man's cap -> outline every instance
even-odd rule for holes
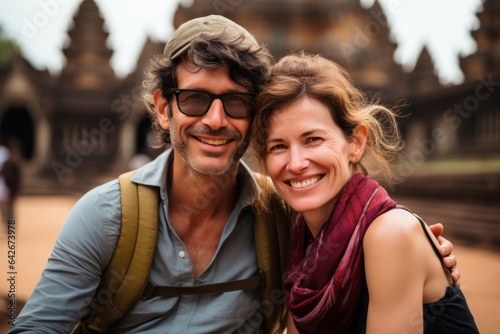
[[[216,34],[225,31],[226,33],[234,35],[235,39],[241,36],[255,46],[258,47],[258,43],[255,39],[246,29],[221,15],[209,15],[209,16],[192,19],[180,25],[170,38],[166,45],[163,53],[164,57],[173,60],[182,55],[189,47],[193,38],[202,33]]]

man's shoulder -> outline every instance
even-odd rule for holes
[[[102,197],[106,197],[113,196],[117,194],[119,194],[120,189],[118,181],[118,178],[113,178],[93,188],[87,192],[84,196]]]
[[[101,216],[105,216],[111,214],[115,215],[120,212],[121,201],[120,196],[120,187],[117,179],[115,178],[93,188],[80,197],[74,209],[80,210],[99,211]]]

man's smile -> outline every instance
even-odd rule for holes
[[[213,139],[201,137],[198,137],[194,136],[194,138],[203,143],[214,146],[219,146],[224,145],[230,142],[232,140],[226,139]]]

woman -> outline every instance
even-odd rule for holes
[[[462,293],[452,280],[444,266],[436,247],[437,242],[419,218],[396,204],[372,177],[390,184],[394,179],[389,161],[402,147],[394,112],[382,106],[368,103],[363,94],[355,88],[346,72],[336,64],[324,58],[301,53],[283,58],[273,68],[271,79],[257,99],[257,113],[253,126],[254,149],[281,197],[299,214],[290,240],[289,271],[283,287],[290,310],[289,329],[294,323],[299,333],[478,333],[477,328]]]

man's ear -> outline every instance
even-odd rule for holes
[[[153,93],[152,95],[153,99],[153,103],[155,107],[156,112],[159,123],[162,128],[162,129],[167,130],[169,129],[168,106],[168,104],[160,89],[156,89]]]
[[[350,162],[355,163],[359,162],[365,151],[368,132],[368,127],[364,124],[358,124],[354,130],[351,139],[351,146],[352,148],[350,154]]]

